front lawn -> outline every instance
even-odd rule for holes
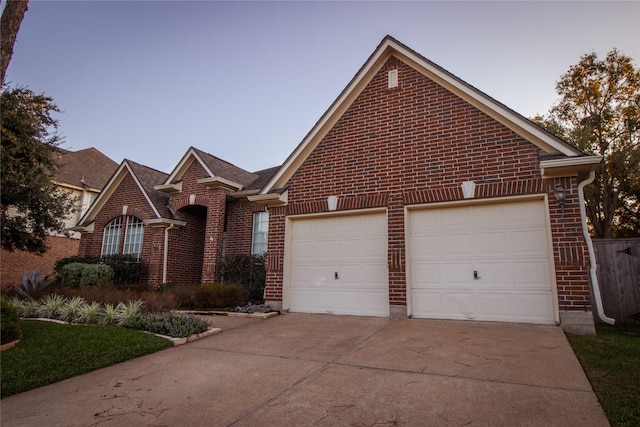
[[[1,396],[4,397],[49,384],[87,372],[171,347],[172,343],[167,340],[140,331],[127,329],[115,326],[89,325],[64,325],[48,322],[21,320],[20,325],[23,335],[17,346],[1,353]]]
[[[640,329],[627,329],[598,327],[596,336],[585,336],[567,335],[572,347],[588,377],[599,400],[612,426],[640,426]]]

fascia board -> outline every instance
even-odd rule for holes
[[[196,152],[193,147],[190,147],[173,170],[164,183],[164,185],[172,184],[175,180],[180,180],[194,159],[198,161],[209,175],[214,177],[214,175],[205,163]]]
[[[244,187],[240,184],[232,181],[218,176],[212,176],[214,177],[198,179],[197,183],[203,184],[208,187],[215,187],[220,186],[229,188],[233,190],[240,190]]]
[[[130,170],[128,167],[127,162],[125,159],[116,170],[108,182],[85,213],[77,224],[84,224],[89,218],[94,219],[97,212],[103,207],[106,202],[113,194],[118,186],[124,178],[126,170]]]
[[[497,101],[420,56],[404,48],[399,48],[393,53],[399,59],[413,67],[429,78],[475,107],[545,151],[554,154],[562,154],[568,156],[579,156],[584,154],[567,144],[538,126]]]
[[[454,76],[388,36],[362,67],[343,91],[274,175],[263,188],[260,193],[265,194],[284,185],[351,104],[390,56],[394,56],[411,66],[435,82],[458,96],[545,151],[568,156],[581,156],[582,153],[485,94]]]
[[[561,159],[545,160],[540,162],[540,169],[543,178],[548,178],[564,176],[575,175],[580,171],[585,171],[587,172],[593,170],[602,162],[603,158],[602,156],[580,156],[582,157],[562,158]]]
[[[168,219],[166,218],[157,218],[153,219],[145,220],[144,223],[145,225],[154,226],[165,226],[174,225],[179,227],[183,227],[187,225],[186,221]]]
[[[269,207],[284,206],[288,204],[288,191],[283,192],[282,194],[278,193],[260,194],[246,197],[249,201],[265,205]]]
[[[137,185],[140,190],[144,196],[147,202],[152,209],[158,219],[161,216],[154,204],[152,202],[150,198],[142,185],[137,177],[133,172],[127,162],[127,168]]]
[[[280,168],[261,190],[260,194],[267,194],[273,189],[283,186],[314,149],[320,141],[339,119],[362,91],[384,63],[390,56],[388,49],[388,40],[385,40],[371,56],[337,98],[286,160]]]

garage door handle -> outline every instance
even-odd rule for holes
[[[334,278],[335,280],[339,279],[339,275],[338,272],[335,272],[334,274]]]
[[[481,278],[478,274],[478,271],[474,271],[473,274],[474,281],[475,280],[477,280]]]

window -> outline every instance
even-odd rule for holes
[[[135,255],[139,260],[142,250],[142,246],[144,230],[144,224],[140,219],[132,216],[128,217],[125,235],[125,240],[123,254],[128,254]]]
[[[266,253],[267,249],[268,235],[268,229],[269,217],[268,212],[255,212],[253,222],[252,247],[251,254],[262,254]]]
[[[136,217],[131,216],[116,218],[107,224],[104,229],[102,249],[102,256],[107,255],[120,254],[121,252],[120,248],[123,225],[125,230],[123,250],[122,254],[128,254],[135,255],[138,259],[141,256],[144,231],[144,225],[142,221]]]

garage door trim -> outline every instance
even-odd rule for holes
[[[411,258],[411,232],[409,222],[409,216],[411,212],[430,209],[436,209],[495,204],[524,202],[529,201],[542,201],[544,208],[546,236],[547,236],[547,247],[549,271],[549,281],[551,288],[553,319],[555,323],[559,323],[559,314],[558,299],[552,234],[547,193],[539,194],[516,196],[491,198],[483,199],[474,199],[411,205],[405,207],[404,218],[406,261],[407,311],[408,316],[412,316],[414,312],[413,303],[413,291]]]

